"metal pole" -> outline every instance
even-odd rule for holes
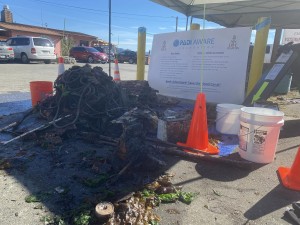
[[[178,15],[176,18],[176,33],[178,29]]]
[[[273,45],[271,60],[271,62],[274,62],[276,59],[277,53],[280,43],[280,41],[282,33],[282,28],[277,28],[275,34]]]
[[[257,23],[255,27],[256,31],[255,43],[254,45],[249,76],[248,86],[247,91],[247,95],[249,95],[252,90],[261,77],[262,75],[264,60],[265,53],[267,42],[270,24],[271,24],[271,18],[267,17],[263,17],[259,18]]]
[[[193,22],[193,16],[191,16],[190,21],[190,27]]]
[[[146,38],[146,28],[144,27],[139,27],[138,30],[138,43],[137,60],[137,74],[136,79],[139,80],[144,80],[145,66],[145,56]]]
[[[111,0],[109,0],[109,57],[108,55],[109,59],[109,76],[111,76],[111,64],[110,60],[111,50]]]
[[[188,17],[187,15],[186,22],[186,32],[188,28]]]

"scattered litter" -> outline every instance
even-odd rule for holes
[[[171,208],[172,209],[167,209],[166,212],[170,214],[180,214],[180,213],[177,209]]]
[[[56,187],[55,190],[57,193],[61,194],[66,192],[66,189],[59,186],[60,187]]]
[[[218,196],[222,196],[220,192],[213,189],[213,193]]]
[[[29,203],[40,202],[45,200],[49,198],[51,194],[49,192],[45,192],[43,193],[32,194],[30,195],[25,197],[25,202]]]
[[[0,170],[4,170],[12,168],[11,167],[11,163],[6,159],[0,159]]]

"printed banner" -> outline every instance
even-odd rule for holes
[[[282,40],[282,43],[283,45],[289,43],[289,42],[293,42],[293,44],[297,44],[300,43],[300,29],[284,29]]]
[[[151,87],[158,90],[160,94],[176,97],[195,100],[197,95],[200,91],[200,85],[202,81],[202,90],[206,95],[207,102],[218,103],[229,103],[240,104],[244,101],[247,64],[251,33],[251,27],[244,28],[233,28],[180,32],[160,34],[155,35],[153,41],[151,58],[151,62],[149,67],[148,80]]]

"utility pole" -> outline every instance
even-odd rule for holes
[[[109,58],[110,60],[111,50],[111,0],[109,0]],[[111,63],[109,59],[109,76],[111,76]]]

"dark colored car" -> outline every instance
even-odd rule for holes
[[[118,62],[127,62],[131,64],[136,63],[137,63],[137,53],[133,51],[127,50],[124,51],[118,54],[117,55]]]
[[[111,51],[110,55],[108,51],[108,50],[103,48],[99,46],[93,48],[95,48],[95,49],[102,53],[107,53],[105,54],[109,55],[110,62],[111,60],[113,62],[115,58],[115,56],[113,52]]]
[[[83,46],[79,47],[73,47],[70,51],[69,55],[79,61],[85,61],[89,63],[98,62],[100,62],[104,64],[108,62],[108,57],[106,53],[102,53],[92,47],[88,47]]]

